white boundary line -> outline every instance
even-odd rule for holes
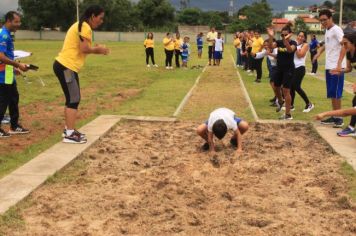
[[[189,99],[192,94],[192,93],[197,86],[200,80],[202,75],[206,70],[207,68],[207,64],[203,69],[199,76],[197,78],[194,84],[187,94],[185,96],[176,110],[173,115],[173,117],[177,117],[180,113]]]
[[[244,95],[248,103],[255,121],[259,121],[259,120],[258,116],[254,107],[251,99],[248,93],[241,76],[238,70],[236,68],[236,72],[239,78],[240,84],[242,89],[244,93]],[[233,64],[233,65],[235,69],[235,62],[234,57],[230,54]]]

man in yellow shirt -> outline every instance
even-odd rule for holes
[[[214,46],[215,40],[217,37],[217,32],[216,32],[214,27],[212,27],[210,31],[207,35],[208,49],[209,65],[211,65],[211,61],[213,58],[213,62],[215,66],[215,61],[213,57]]]
[[[263,47],[264,40],[263,39],[260,35],[260,32],[256,30],[255,32],[254,30],[254,37],[252,40],[252,49],[251,53],[252,55],[256,55],[257,53],[262,51]],[[261,59],[257,59],[254,57],[252,57],[253,63],[253,67],[256,71],[257,74],[255,82],[259,83],[261,82],[262,74],[262,68],[263,56]]]
[[[65,106],[65,129],[63,135],[63,142],[79,144],[87,141],[84,134],[78,132],[75,128],[75,124],[77,115],[77,111],[81,97],[80,92],[78,72],[84,64],[85,59],[88,54],[100,54],[107,55],[110,51],[104,46],[99,45],[92,47],[92,29],[96,29],[103,23],[104,11],[100,6],[94,5],[88,8],[81,17],[79,22],[74,23],[67,32],[62,49],[55,61],[53,65],[53,69],[60,83],[66,99]]]

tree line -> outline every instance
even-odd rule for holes
[[[197,8],[186,8],[178,11],[174,7],[168,0],[139,0],[136,4],[129,0],[82,0],[80,4],[80,9],[81,13],[87,6],[94,4],[101,5],[105,10],[105,21],[101,28],[104,31],[174,31],[179,24],[190,25],[204,25],[213,26],[220,30],[225,30],[229,32],[234,32],[249,29],[256,29],[262,31],[271,24],[272,16],[273,18],[272,8],[266,0],[259,0],[243,7],[230,18],[228,12],[210,11],[203,11]],[[76,21],[76,0],[19,0],[19,9],[23,16],[23,28],[33,30],[39,30],[43,28],[55,28],[59,27],[62,31],[66,31],[72,23]],[[356,0],[344,0],[345,9],[344,14],[345,18],[355,17],[356,12],[351,10],[356,8]],[[328,5],[338,11],[338,5],[339,0],[334,3],[325,0],[324,5]],[[240,19],[242,15],[247,19]],[[334,17],[339,17],[336,13]]]

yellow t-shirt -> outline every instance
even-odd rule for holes
[[[234,43],[233,43],[235,48],[240,48],[241,44],[240,40],[238,39],[240,38],[236,38],[234,41]]]
[[[218,34],[215,30],[214,34],[213,32],[208,32],[207,36],[207,40],[214,40],[217,38],[217,34]],[[208,45],[211,46],[215,45],[214,44],[214,42],[210,42],[208,41]]]
[[[176,50],[180,50],[181,45],[183,42],[184,41],[180,38],[181,39],[176,39],[174,45],[174,49]]]
[[[253,38],[252,47],[252,53],[257,53],[261,51],[262,51],[264,40],[263,41],[262,37],[258,37],[260,38]]]
[[[169,41],[172,39],[165,37],[163,40],[164,47],[165,49],[170,51],[174,50],[175,43],[173,41]]]
[[[154,40],[152,39],[145,39],[144,44],[145,47],[148,48],[154,48]]]
[[[56,58],[58,62],[69,69],[74,71],[78,73],[84,64],[85,59],[87,54],[82,53],[80,50],[80,41],[78,27],[78,22],[71,26],[67,32],[64,42],[62,50]],[[83,38],[88,39],[91,47],[92,39],[92,31],[90,26],[85,21],[82,25],[81,34],[80,34]]]

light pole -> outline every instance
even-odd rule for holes
[[[342,25],[343,10],[343,0],[340,0],[340,9],[339,24],[340,28]]]
[[[76,0],[76,8],[77,20],[79,23],[79,16],[80,18],[79,13],[79,4],[83,1],[81,0]]]

